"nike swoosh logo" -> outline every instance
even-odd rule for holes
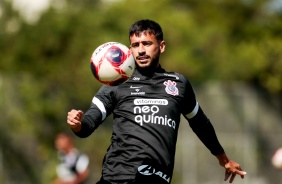
[[[142,86],[130,86],[130,88],[135,89],[144,87]]]

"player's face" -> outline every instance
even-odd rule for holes
[[[165,48],[165,43],[164,41],[160,41],[158,42],[154,34],[149,34],[146,32],[144,32],[137,36],[134,33],[134,35],[130,37],[130,48],[137,64],[139,68],[154,68],[158,66],[159,64],[159,57],[162,52],[164,52]]]

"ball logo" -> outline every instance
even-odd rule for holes
[[[156,170],[156,169],[149,165],[142,165],[138,167],[138,172],[141,174],[146,176],[155,175],[163,179],[167,182],[169,183],[170,181],[170,177],[166,174],[161,171]]]
[[[111,46],[113,47],[110,47],[106,53],[106,55],[105,55],[108,61],[112,63],[113,65],[114,66],[118,66],[122,64],[126,59],[126,55],[120,48],[116,46]]]
[[[139,173],[143,174],[144,175],[151,175],[155,173],[155,169],[148,165],[142,165],[139,167],[138,168]]]

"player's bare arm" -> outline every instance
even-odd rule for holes
[[[223,167],[225,168],[225,176],[224,181],[227,181],[229,177],[230,178],[229,183],[232,183],[236,176],[236,175],[240,175],[243,180],[244,176],[247,174],[244,170],[243,172],[239,164],[229,159],[225,153],[222,154],[216,155],[217,159],[219,160],[219,164]]]
[[[72,110],[68,112],[67,121],[68,124],[74,132],[79,132],[81,128],[82,125],[81,124],[82,119],[84,114],[81,110],[77,110],[73,109]]]

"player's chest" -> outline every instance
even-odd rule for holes
[[[151,80],[138,80],[138,78],[135,79],[135,81],[133,77],[133,79],[129,81],[125,84],[121,86],[120,87],[117,93],[120,98],[159,98],[163,99],[180,100],[183,98],[184,94],[184,89],[183,85],[180,81],[170,80],[172,79]]]

